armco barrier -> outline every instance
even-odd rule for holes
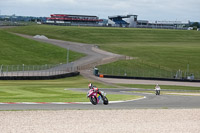
[[[75,76],[80,75],[80,72],[72,72],[68,73],[56,75],[44,76],[6,76],[0,77],[0,80],[44,80],[57,79],[69,77],[71,77]]]
[[[181,79],[174,79],[162,78],[158,78],[144,77],[135,77],[123,76],[119,76],[107,75],[103,75],[103,78],[111,78],[126,79],[135,79],[150,80],[154,80],[169,81],[174,81],[189,82],[200,82],[200,80],[195,80]],[[100,78],[100,75],[96,75],[99,76]]]

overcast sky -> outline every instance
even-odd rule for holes
[[[117,15],[122,15],[133,14],[138,15],[138,20],[148,20],[153,21],[157,20],[164,21],[164,20],[169,21],[183,21],[185,22],[189,20],[194,21],[200,21],[200,0],[0,0],[0,15],[10,15],[14,14],[18,16],[36,16],[38,17],[43,16],[47,17],[51,14],[68,14],[91,15],[95,15],[101,18],[108,18],[108,16]]]

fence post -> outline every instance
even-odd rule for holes
[[[17,67],[17,75],[18,77],[19,66],[18,64]]]
[[[11,76],[13,76],[13,64],[11,67]]]
[[[52,75],[56,75],[56,66],[54,64],[53,68],[54,70],[54,74]]]
[[[7,64],[6,71],[6,76],[8,76],[8,66]]]
[[[42,66],[41,64],[39,72],[40,74],[38,75],[42,76]]]
[[[45,66],[45,74],[46,76],[48,71],[46,70],[48,70],[47,65],[46,63]]]
[[[35,66],[33,64],[33,75],[34,77]]]
[[[27,69],[28,69],[27,73],[28,71],[28,77],[29,75],[29,64]]]
[[[63,74],[64,72],[65,66],[63,65],[61,69],[61,73]]]
[[[53,65],[53,71],[54,69],[53,74],[54,75],[56,75],[56,67],[57,66]]]
[[[50,69],[50,75],[53,75],[53,67],[52,69],[51,65],[49,65]]]
[[[23,71],[23,77],[24,75],[24,64],[22,65],[23,69],[22,67]]]
[[[53,70],[53,75],[55,75],[55,65],[52,65],[53,67],[52,66]]]
[[[54,66],[55,70],[55,76],[57,73],[57,65]]]
[[[50,68],[50,64],[49,66],[49,70],[48,68],[49,71],[49,77],[51,73],[50,72],[51,72]]]

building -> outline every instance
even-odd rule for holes
[[[109,16],[108,19],[108,26],[121,27],[136,27],[137,23],[137,15],[118,15],[114,16]]]
[[[61,14],[51,14],[50,16],[52,17],[48,17],[46,22],[47,24],[60,25],[81,25],[92,26],[96,26],[102,21],[104,21],[100,19],[96,16],[82,15],[77,15]]]
[[[143,28],[150,28],[167,29],[187,29],[188,25],[188,22],[182,23],[184,22],[178,21],[158,21],[150,22],[147,20],[138,20],[138,15],[118,15],[114,16],[109,16],[108,19],[108,26],[119,27],[126,27]]]
[[[152,28],[165,29],[185,29],[186,30],[188,26],[188,22],[174,21],[154,21],[156,22],[151,22],[148,24],[148,28]]]
[[[29,23],[38,22],[42,23],[46,21],[46,17],[41,17],[25,16],[17,16],[14,14],[12,15],[0,15],[0,26],[14,26],[23,25],[27,25]]]

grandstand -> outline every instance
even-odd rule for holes
[[[108,26],[119,27],[126,27],[143,28],[150,28],[167,29],[187,29],[187,28],[189,24],[186,22],[184,23],[180,21],[160,21],[150,22],[147,20],[139,20],[137,19],[137,15],[117,15],[115,16],[109,16],[108,19]]]
[[[104,21],[100,19],[96,16],[82,15],[77,15],[61,14],[51,14],[51,17],[47,17],[47,21],[46,22],[47,24],[62,25],[79,25],[96,26],[100,23],[98,22]]]
[[[141,23],[142,21],[140,23],[140,20],[137,24],[137,27],[140,28],[151,28],[166,29],[188,29],[186,28],[188,24],[189,23],[184,22],[186,23],[184,23],[180,21],[158,21],[152,22],[146,21],[146,22],[145,24],[143,20],[143,23]]]
[[[108,24],[109,26],[122,27],[135,27],[136,25],[137,19],[137,15],[118,15],[114,16],[109,16],[108,19]],[[131,20],[133,21],[130,21]]]

